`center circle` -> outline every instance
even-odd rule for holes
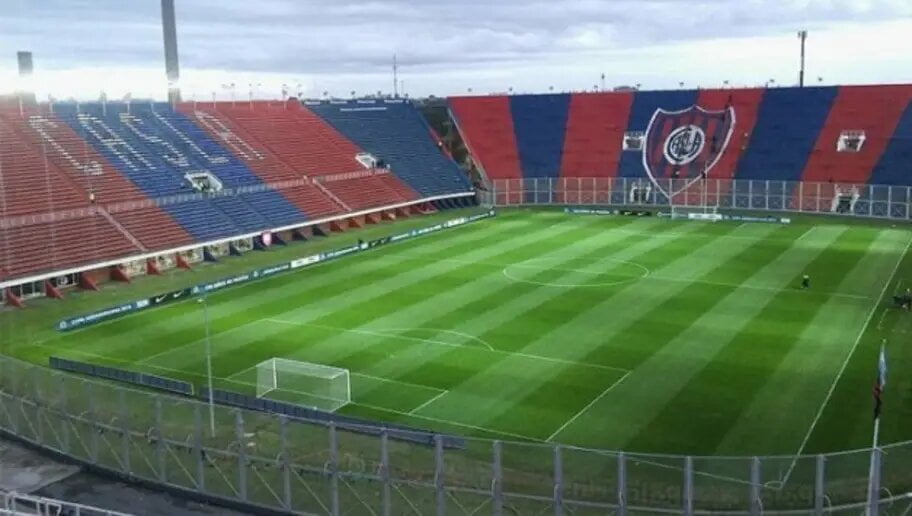
[[[599,261],[622,265],[615,271],[599,271],[579,269],[570,267],[554,266],[549,266],[548,262],[553,263],[558,259],[548,259],[534,259],[509,265],[502,270],[503,275],[512,281],[550,287],[577,288],[604,287],[618,285],[633,282],[647,277],[651,272],[648,268],[636,262],[628,260],[606,258]],[[526,275],[544,271],[562,271],[569,274],[574,273],[592,276],[596,280],[604,278],[600,281],[577,283],[566,281],[541,281],[526,277],[519,271],[524,271]]]

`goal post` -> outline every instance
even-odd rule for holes
[[[334,411],[351,402],[351,387],[349,370],[320,364],[281,358],[271,358],[256,365],[257,376],[256,387],[256,394],[258,398],[266,397],[280,401],[310,406],[321,410]]]
[[[669,202],[672,219],[678,219],[695,220],[716,222],[722,220],[722,216],[718,213],[718,195],[709,192],[709,185],[705,178],[685,183],[680,190],[669,196]]]
[[[714,206],[704,205],[700,206],[694,205],[679,205],[671,204],[671,218],[674,219],[700,220],[707,221],[717,221],[722,220],[722,216],[718,212],[718,206]]]

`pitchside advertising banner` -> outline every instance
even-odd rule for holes
[[[201,295],[218,290],[292,270],[303,268],[322,262],[382,246],[391,243],[455,227],[494,216],[495,212],[491,210],[486,212],[466,217],[461,217],[428,227],[412,230],[408,232],[389,236],[305,257],[230,277],[159,295],[59,321],[57,326],[59,331],[68,331],[98,323],[131,313]]]
[[[790,224],[791,220],[789,217],[765,216],[741,215],[731,214],[690,213],[687,217],[693,220],[719,220],[743,222],[754,222],[771,223]],[[571,214],[606,215],[647,216],[654,214],[650,211],[636,210],[603,209],[591,208],[578,208],[566,207],[563,212]],[[671,213],[661,212],[655,214],[660,217],[670,217]]]

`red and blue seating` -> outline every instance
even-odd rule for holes
[[[463,193],[471,190],[455,164],[437,150],[428,128],[412,106],[397,105],[396,116],[369,117],[370,133],[395,133],[394,137],[369,139],[367,148],[337,129],[328,118],[294,100],[283,102],[184,104],[176,107],[154,102],[69,103],[0,109],[0,282],[104,263],[110,263],[206,242],[416,201],[431,195]],[[198,178],[211,178],[219,187],[201,189]],[[389,157],[381,169],[367,153]]]
[[[912,85],[883,85],[791,88],[690,90],[469,97],[449,98],[451,112],[473,158],[490,179],[647,177],[640,149],[624,150],[624,136],[645,132],[656,110],[672,112],[698,106],[709,111],[731,109],[735,118],[730,140],[708,175],[715,178],[751,179],[897,185],[912,185]],[[864,145],[856,152],[846,152],[836,144],[845,131],[864,134]]]
[[[423,197],[428,197],[452,193],[472,191],[471,183],[454,162],[439,149],[430,136],[430,127],[415,107],[409,102],[399,99],[388,99],[314,103],[304,106],[310,111],[318,115],[342,135],[379,160],[391,167],[391,172]]]

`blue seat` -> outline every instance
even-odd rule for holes
[[[305,220],[306,216],[279,192],[272,190],[249,194],[217,196],[195,195],[185,176],[190,173],[208,172],[216,176],[225,189],[263,185],[263,180],[186,117],[164,103],[91,103],[87,104],[63,104],[55,106],[55,113],[109,160],[151,198],[162,199],[165,209],[198,240],[206,240],[266,229]]]
[[[324,103],[306,106],[329,123],[338,131],[360,147],[391,166],[392,172],[424,197],[438,195],[472,191],[471,183],[455,163],[441,152],[431,137],[429,126],[417,109],[409,102],[401,100],[357,101],[339,103]]]

